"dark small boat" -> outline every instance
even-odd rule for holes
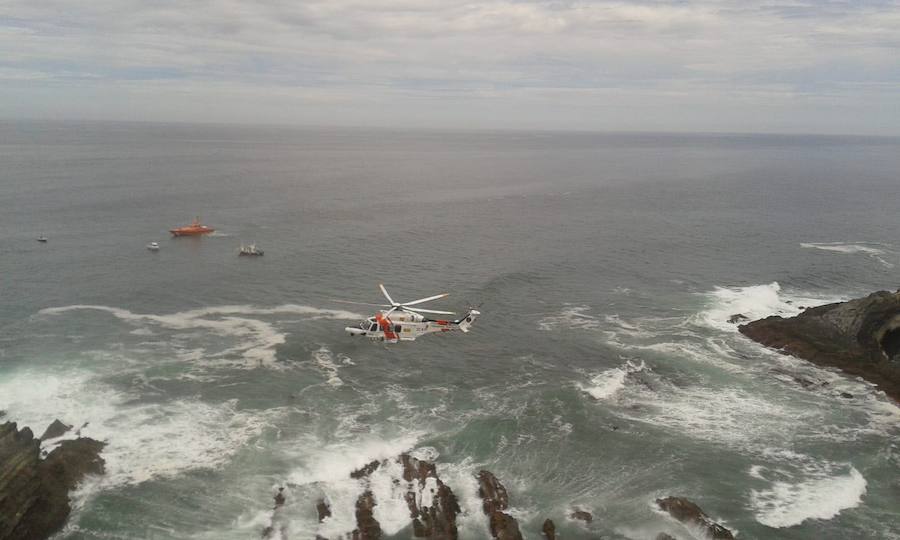
[[[48,241],[48,240],[42,233],[36,240],[41,243],[47,243]]]

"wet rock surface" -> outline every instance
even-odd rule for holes
[[[555,523],[550,519],[546,519],[542,526],[542,532],[544,536],[547,540],[556,540],[557,536],[556,537]]]
[[[702,511],[699,506],[688,500],[680,497],[667,497],[662,499],[657,499],[656,502],[660,509],[667,512],[674,518],[680,522],[700,528],[711,540],[732,540],[735,538],[728,529],[718,524]]]
[[[72,429],[72,426],[68,426],[57,419],[49,425],[41,436],[39,441],[45,441],[51,439],[60,437]]]
[[[587,523],[591,523],[593,521],[593,517],[591,513],[580,509],[575,509],[577,510],[572,511],[570,515],[571,519],[583,521]]]
[[[87,474],[103,474],[104,462],[100,455],[104,443],[88,438],[64,441],[44,458],[40,460],[40,440],[35,438],[31,430],[24,426],[20,431],[12,421],[0,425],[0,540],[39,539],[47,538],[62,527],[71,511],[68,494]]]
[[[807,360],[818,365],[838,368],[849,375],[858,376],[874,384],[896,401],[900,401],[900,292],[894,293],[880,291],[863,298],[806,309],[802,314],[788,318],[774,316],[741,325],[738,330],[746,336],[764,345]]]
[[[522,540],[522,535],[517,522],[512,516],[502,511],[508,509],[509,497],[506,489],[491,471],[481,470],[477,476],[479,486],[478,493],[483,502],[483,510],[489,520],[489,529],[494,539],[501,540]]]
[[[360,481],[365,488],[356,501],[355,515],[357,527],[346,536],[353,540],[374,540],[382,538],[384,534],[380,524],[375,517],[375,508],[379,501],[368,487],[373,473],[382,468],[399,465],[401,470],[400,478],[393,481],[397,487],[403,489],[403,498],[409,510],[410,526],[413,537],[434,540],[456,540],[458,536],[456,520],[461,511],[458,501],[451,488],[439,478],[435,464],[425,460],[420,460],[407,454],[402,454],[392,460],[374,461],[350,473],[350,477]],[[320,499],[316,506],[320,523],[331,516],[331,509],[324,499]]]

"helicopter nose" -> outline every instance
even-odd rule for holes
[[[365,331],[359,328],[349,327],[345,327],[345,332],[346,332],[352,336],[364,335]]]

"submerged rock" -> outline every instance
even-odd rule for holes
[[[486,470],[481,470],[477,476],[479,487],[478,493],[483,501],[483,510],[489,519],[489,528],[494,539],[501,540],[523,540],[517,521],[511,516],[502,511],[508,508],[509,497],[506,489],[492,473]]]
[[[104,470],[104,461],[99,455],[105,443],[86,438],[64,441],[44,459],[40,460],[40,442],[27,427],[18,430],[15,423],[9,422],[0,425],[0,539],[40,539],[48,537],[62,527],[71,510],[68,494],[87,474],[102,474]]]
[[[62,436],[73,428],[56,419],[49,425],[41,436],[39,441],[44,441]]]
[[[660,532],[655,538],[655,540],[676,540],[675,538],[665,533]]]
[[[592,513],[579,509],[575,509],[570,515],[571,519],[579,520],[583,521],[587,523],[591,523],[593,519]]]
[[[738,313],[739,314],[734,314],[729,317],[728,322],[728,323],[735,324],[744,321],[748,321],[749,319],[748,317],[742,314]]]
[[[542,532],[544,536],[547,540],[556,540],[555,523],[550,519],[546,519],[542,527]]]
[[[350,473],[350,477],[354,479],[359,479],[367,477],[373,472],[380,466],[380,461],[374,460],[361,468],[353,471]]]
[[[697,505],[686,499],[679,497],[668,497],[663,499],[657,499],[656,502],[658,506],[680,522],[701,528],[710,539],[715,540],[733,540],[734,538],[731,532],[711,519]]]
[[[794,317],[786,318],[774,316],[741,325],[738,330],[746,336],[762,344],[820,365],[839,368],[847,374],[860,377],[874,384],[896,401],[900,401],[900,293],[880,291],[863,298],[811,308]]]
[[[326,518],[331,517],[332,513],[329,505],[325,499],[319,499],[316,505],[316,509],[319,523],[323,522]]]

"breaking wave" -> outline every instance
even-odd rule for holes
[[[750,501],[757,521],[770,527],[779,528],[798,525],[809,519],[830,520],[842,511],[859,506],[867,490],[867,482],[860,472],[852,466],[827,463],[815,463],[809,458],[798,456],[805,461],[799,471],[767,466],[753,466],[750,471],[751,477],[769,484],[765,489],[751,489]]]
[[[0,406],[22,426],[30,426],[37,434],[56,418],[74,427],[67,435],[44,444],[45,451],[65,439],[87,436],[107,443],[102,454],[106,464],[106,474],[100,478],[99,488],[136,484],[158,478],[170,478],[190,470],[216,468],[229,461],[233,455],[261,433],[281,412],[276,409],[260,412],[240,410],[235,399],[219,403],[207,403],[194,398],[182,398],[160,403],[141,401],[137,394],[116,389],[81,372],[67,372],[51,374],[24,371],[10,374],[0,384]]]
[[[624,365],[604,371],[592,377],[590,384],[586,385],[580,384],[579,387],[595,399],[600,400],[608,399],[612,397],[625,387],[627,376],[632,373],[643,371],[646,367],[643,361],[636,362],[629,360]]]
[[[774,315],[791,316],[799,314],[803,309],[847,299],[839,296],[813,295],[796,292],[785,292],[779,283],[773,282],[768,284],[739,287],[716,287],[713,291],[704,294],[707,298],[707,308],[691,319],[698,324],[727,332],[735,332],[738,324],[729,322],[733,315],[742,315],[741,323]]]

